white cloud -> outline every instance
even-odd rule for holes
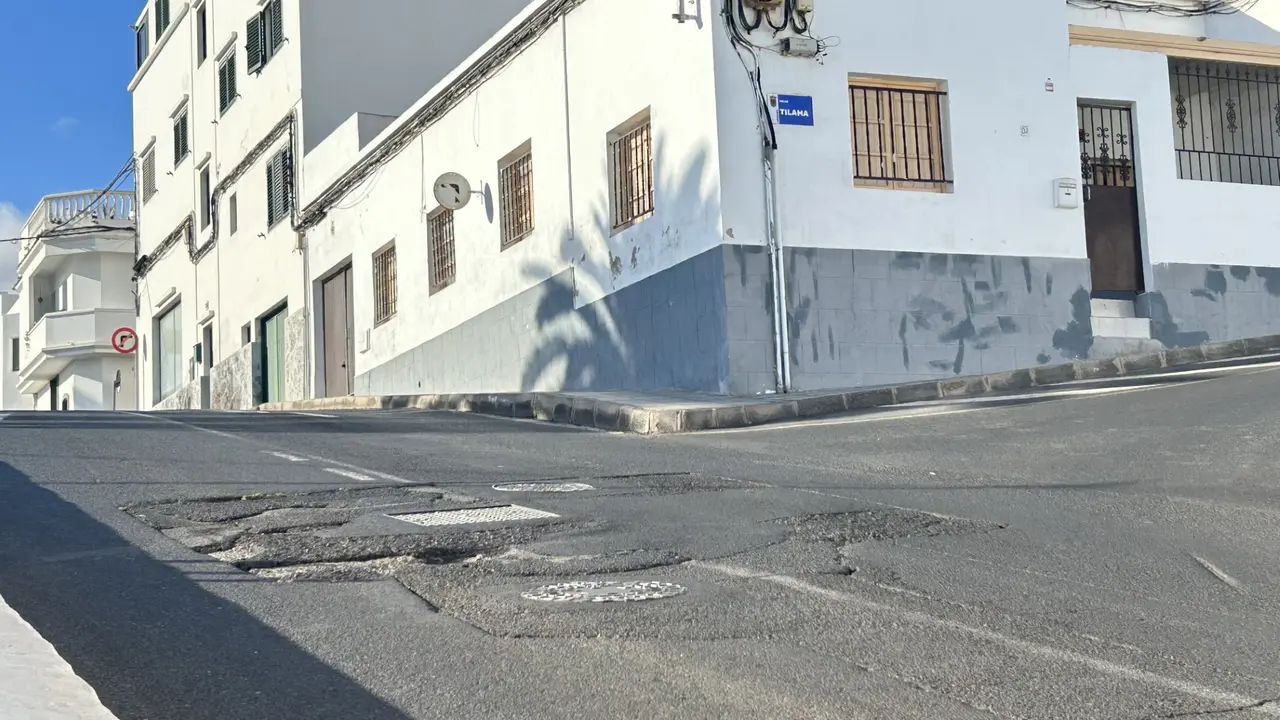
[[[16,281],[16,271],[18,260],[19,243],[15,242],[0,243],[0,292],[9,292]],[[0,240],[20,237],[25,218],[14,204],[7,202],[0,201]]]
[[[64,116],[57,119],[51,128],[57,132],[68,132],[76,127],[79,122],[77,118]]]

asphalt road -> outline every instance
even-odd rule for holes
[[[408,718],[1118,718],[1280,716],[1280,517],[1279,368],[1263,366],[1185,375],[1154,385],[1056,390],[995,401],[942,403],[780,426],[688,436],[645,438],[485,417],[418,412],[332,413],[8,414],[0,422],[0,594],[53,645],[121,720],[398,720]],[[549,584],[608,580],[680,595],[638,602],[545,602],[521,594]],[[543,512],[539,519],[424,527],[389,515],[483,508],[510,503]],[[563,493],[498,491],[494,484],[547,481],[587,483],[591,489]]]

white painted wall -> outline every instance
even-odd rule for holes
[[[395,240],[399,280],[397,317],[371,331],[371,350],[356,355],[357,376],[569,268],[577,268],[578,304],[586,304],[716,246],[720,241],[717,149],[714,137],[716,112],[710,23],[676,25],[667,5],[626,0],[590,0],[572,13],[345,199],[307,236],[313,277],[322,278],[351,258],[354,274],[354,314],[358,337],[373,325],[372,253]],[[460,171],[497,201],[499,161],[528,140],[532,144],[536,231],[513,247],[501,252],[496,205],[492,217],[480,198],[455,215],[457,282],[436,295],[428,295],[425,217],[437,208],[429,187],[443,171]],[[650,108],[655,140],[656,211],[653,217],[625,231],[610,235],[606,134],[645,108]],[[604,32],[600,28],[627,28],[626,33]]]
[[[6,410],[25,409],[26,405],[21,404],[23,399],[18,393],[17,388],[18,372],[13,369],[15,363],[14,340],[18,343],[16,358],[21,363],[21,343],[20,320],[17,308],[18,297],[17,293],[0,293],[0,327],[2,327],[2,346],[0,346],[0,409]]]
[[[354,113],[359,112],[396,116],[400,114],[520,11],[531,0],[485,0],[483,7],[460,4],[454,0],[378,0],[375,11],[354,12],[350,0],[306,0],[306,10],[301,17],[302,76],[304,107],[308,119],[304,134],[304,150],[308,153]]]

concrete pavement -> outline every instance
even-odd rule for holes
[[[77,676],[72,669],[42,637],[0,598],[0,716],[25,720],[117,720],[101,703],[91,687]]]
[[[1200,372],[1153,386],[1063,388],[998,399],[950,401],[718,433],[644,437],[469,415],[407,411],[373,412],[10,415],[0,426],[0,586],[11,604],[51,642],[122,720],[137,718],[571,718],[587,713],[684,718],[1104,718],[1270,716],[1279,714],[1280,607],[1276,408],[1280,370],[1263,366]],[[513,504],[555,516],[453,526],[422,526],[393,516],[490,509]],[[574,602],[571,593],[609,594],[609,582],[684,592],[648,602]],[[553,494],[522,484],[552,481],[590,486]]]

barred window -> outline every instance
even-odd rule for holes
[[[1280,185],[1280,68],[1172,58],[1169,63],[1176,161],[1180,179],[1273,186]]]
[[[612,227],[615,232],[626,228],[649,217],[655,210],[655,199],[653,169],[654,165],[650,111],[646,111],[609,135],[610,157]]]
[[[947,165],[944,128],[947,94],[938,83],[861,78],[853,78],[850,83],[851,125],[853,156],[853,175],[856,186],[948,192],[952,184]]]
[[[532,161],[531,149],[526,145],[500,167],[499,174],[499,184],[501,227],[501,249],[506,249],[531,234],[534,228]]]
[[[397,312],[397,282],[396,251],[394,242],[373,255],[374,316],[374,327],[389,321]]]
[[[454,211],[441,208],[428,217],[429,274],[429,293],[434,294],[454,283],[456,276],[454,230]]]

